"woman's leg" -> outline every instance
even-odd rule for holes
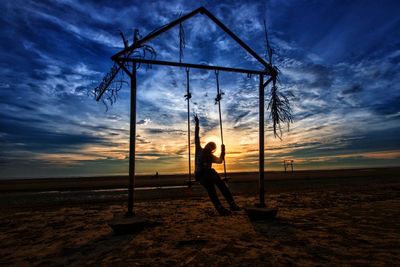
[[[200,184],[207,190],[209,197],[217,211],[218,211],[220,215],[228,215],[230,214],[229,210],[226,210],[222,205],[218,197],[216,192],[214,180],[212,176],[209,175],[212,173],[208,173],[201,178],[203,179],[199,179]]]
[[[222,194],[228,203],[230,203],[234,201],[231,193],[225,182],[223,181],[222,180],[217,172],[213,169],[214,181],[216,185],[219,189]]]
[[[213,169],[213,171],[214,181],[217,186],[224,197],[230,206],[231,208],[231,210],[240,210],[240,209],[236,204],[234,200],[231,192],[229,188],[226,183],[222,180],[218,173]]]
[[[207,191],[210,199],[216,208],[221,207],[222,205],[217,195],[214,183],[213,183],[207,179],[202,179],[204,180],[200,180],[200,182]]]

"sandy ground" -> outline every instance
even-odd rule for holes
[[[217,216],[207,198],[203,197],[138,202],[136,206],[137,213],[148,217],[151,221],[151,225],[137,234],[116,236],[106,224],[113,216],[122,214],[126,209],[125,205],[117,203],[110,203],[62,206],[49,208],[17,208],[0,210],[0,266],[55,266],[59,265],[78,266],[211,266],[284,266],[289,265],[312,266],[317,265],[348,266],[352,265],[385,266],[400,266],[400,181],[396,183],[345,187],[341,186],[334,187],[272,193],[267,196],[268,204],[279,208],[277,220],[266,222],[251,222],[243,211],[228,217]],[[244,206],[257,202],[253,196],[237,195],[238,205]]]

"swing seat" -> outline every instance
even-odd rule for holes
[[[190,186],[191,183],[191,185],[200,184],[200,182],[196,180],[185,180],[185,184],[189,186]],[[221,180],[225,182],[226,183],[227,183],[232,179],[229,177],[225,177],[227,178],[221,178]]]
[[[191,185],[198,184],[199,184],[199,181],[197,181],[193,179],[194,180],[185,180],[185,184],[189,186]]]

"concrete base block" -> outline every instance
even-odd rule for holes
[[[277,214],[278,210],[273,208],[252,207],[246,207],[245,210],[248,216],[251,220],[270,220],[275,218]]]
[[[114,231],[114,233],[119,235],[122,234],[129,234],[136,233],[140,231],[144,228],[149,225],[149,221],[145,217],[139,216],[131,216],[121,215],[123,216],[118,216],[114,217],[114,219],[107,223]]]

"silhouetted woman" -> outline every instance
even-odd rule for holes
[[[220,177],[218,173],[212,168],[212,163],[223,163],[225,154],[225,147],[222,143],[220,157],[216,157],[213,153],[215,152],[216,148],[216,144],[212,142],[207,143],[203,149],[200,144],[199,129],[199,120],[197,115],[194,116],[196,126],[195,127],[195,148],[196,146],[195,155],[195,179],[201,183],[206,189],[208,193],[211,200],[219,214],[225,216],[231,214],[231,211],[223,207],[218,197],[216,192],[215,185],[217,186],[228,203],[232,211],[236,211],[240,209],[236,204],[231,193],[229,189],[225,183]]]

